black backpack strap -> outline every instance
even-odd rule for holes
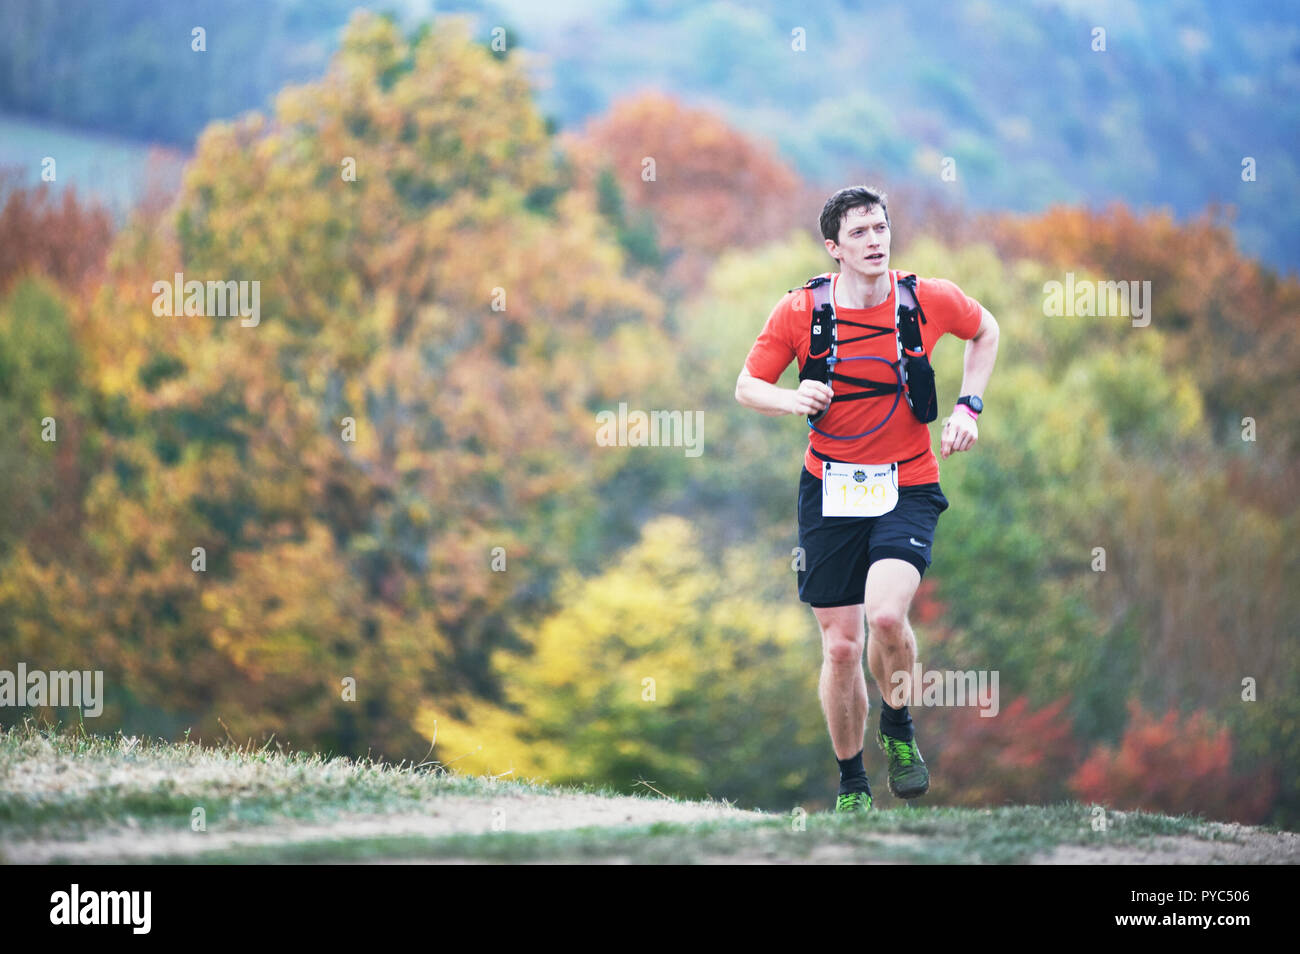
[[[921,308],[916,293],[917,276],[913,274],[897,278],[897,287],[899,302],[899,333],[903,350],[915,356],[925,355],[924,347],[918,322],[928,323]]]
[[[936,419],[938,412],[936,383],[933,369],[925,350],[919,324],[927,323],[916,293],[917,278],[914,274],[898,278],[897,285],[899,300],[898,304],[899,338],[902,354],[901,361],[908,402],[918,420],[926,424]]]
[[[809,280],[801,287],[813,291],[813,305],[809,318],[810,346],[808,358],[800,369],[799,380],[814,380],[829,384],[829,368],[827,360],[831,351],[834,315],[830,300],[831,278],[821,274]],[[825,412],[809,417],[810,422],[818,420]]]
[[[804,380],[809,379],[827,382],[827,358],[830,353],[833,313],[829,299],[830,279],[825,276],[817,276],[806,283],[802,287],[813,291],[813,306],[810,312],[810,349],[808,358],[801,369],[799,379]]]

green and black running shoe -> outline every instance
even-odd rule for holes
[[[896,797],[904,799],[914,798],[927,793],[929,786],[929,773],[914,739],[910,741],[902,741],[886,735],[878,729],[877,742],[888,758],[888,784],[890,792]]]
[[[867,813],[872,807],[872,796],[866,792],[838,794],[834,812],[839,813]]]

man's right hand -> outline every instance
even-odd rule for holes
[[[797,389],[790,392],[790,413],[805,416],[812,416],[829,407],[833,394],[832,388],[824,383],[811,380],[803,380]]]
[[[809,380],[801,381],[798,388],[792,390],[753,376],[743,369],[738,376],[735,395],[738,402],[769,417],[776,417],[788,414],[814,415],[829,406],[833,392],[827,384]]]

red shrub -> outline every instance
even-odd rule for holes
[[[1129,702],[1131,720],[1117,751],[1099,745],[1069,781],[1080,800],[1107,804],[1122,809],[1138,809],[1176,814],[1194,814],[1249,823],[1265,820],[1275,793],[1276,780],[1270,766],[1262,775],[1234,778],[1231,772],[1232,745],[1229,731],[1216,728],[1201,710],[1185,718],[1172,709],[1158,722],[1135,702]]]
[[[1069,796],[1062,784],[1080,754],[1069,718],[1063,714],[1070,698],[1064,697],[1033,713],[1026,698],[1021,697],[1002,707],[996,716],[985,717],[974,706],[915,710],[923,754],[928,752],[923,739],[934,738],[935,764],[933,791],[947,805],[987,805],[1055,802]]]
[[[84,280],[93,279],[102,268],[113,233],[111,217],[100,204],[79,202],[73,186],[67,186],[56,201],[46,183],[30,188],[14,187],[12,177],[0,176],[0,195],[4,198],[0,212],[0,294],[28,272],[43,273],[65,288],[75,288]]]

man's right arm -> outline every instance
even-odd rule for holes
[[[803,379],[797,389],[783,388],[749,374],[747,370],[742,369],[737,381],[735,392],[736,400],[744,406],[771,417],[789,414],[810,415],[828,407],[833,393],[829,386],[821,382]]]
[[[802,313],[805,326],[811,294],[800,290],[796,295],[792,290],[773,310],[745,361],[736,384],[735,397],[739,403],[769,417],[791,414],[811,415],[828,406],[832,395],[830,387],[824,383],[807,380],[801,381],[797,389],[782,388],[774,383],[797,356],[795,344],[790,340],[792,322],[797,325],[796,316]],[[749,367],[754,367],[763,377],[750,374]],[[802,307],[795,307],[796,298]]]

